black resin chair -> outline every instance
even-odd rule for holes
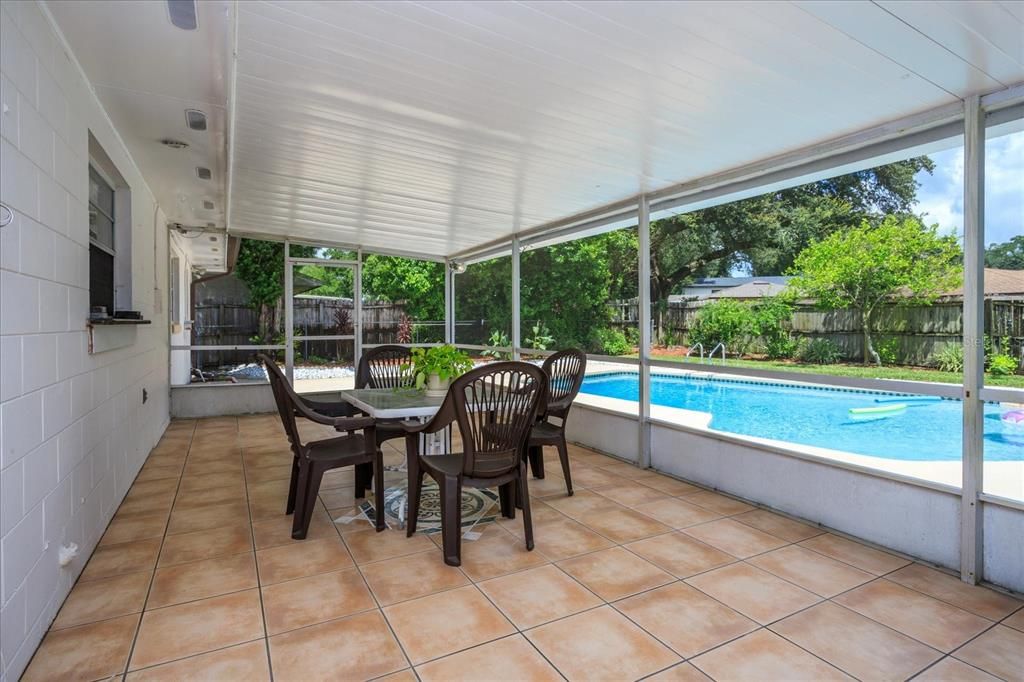
[[[385,529],[383,456],[375,440],[375,419],[367,416],[328,416],[315,411],[293,390],[282,371],[269,356],[259,355],[266,368],[280,416],[294,455],[286,513],[294,513],[292,535],[293,539],[304,539],[308,531],[323,475],[327,470],[347,466],[355,466],[355,498],[362,498],[372,479],[376,515],[376,530],[381,531]],[[303,443],[296,421],[297,416],[346,432],[343,436]]]
[[[565,427],[572,404],[580,389],[584,378],[587,358],[585,353],[578,349],[567,349],[551,355],[544,361],[542,368],[547,378],[547,389],[538,421],[532,427],[528,442],[528,456],[533,477],[543,479],[545,475],[543,457],[543,446],[553,446],[557,448],[569,497],[573,495],[570,466],[565,435]],[[552,417],[559,422],[551,422]]]
[[[424,424],[405,422],[409,491],[408,535],[415,533],[424,473],[429,475],[438,483],[442,512],[442,541],[445,564],[456,566],[461,564],[461,507],[463,487],[483,488],[498,487],[503,517],[514,518],[517,498],[521,501],[527,550],[532,550],[534,546],[524,447],[545,389],[546,378],[540,368],[524,362],[495,362],[472,370],[454,380],[440,409],[430,421]],[[436,433],[456,422],[462,437],[463,453],[424,456],[421,451],[421,435]]]
[[[411,388],[415,386],[415,373],[411,367],[412,354],[409,348],[398,345],[382,345],[368,349],[363,353],[357,368],[355,383],[355,388]],[[377,421],[376,440],[378,446],[386,441],[405,436],[405,431],[399,422]]]

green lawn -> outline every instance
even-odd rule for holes
[[[747,368],[850,377],[949,383],[958,384],[962,382],[962,376],[958,374],[925,369],[906,367],[880,367],[852,364],[815,365],[782,361],[730,359],[725,364],[732,367]],[[1019,375],[1005,376],[985,375],[985,385],[1003,387],[1024,388],[1024,376]],[[667,355],[661,356],[656,352],[652,354],[652,359],[674,361],[682,363],[686,360],[676,356]]]

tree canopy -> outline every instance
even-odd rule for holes
[[[363,298],[395,302],[404,301],[406,315],[417,321],[444,320],[444,263],[372,254],[365,257],[363,264]]]
[[[864,364],[872,360],[880,366],[881,360],[873,345],[872,338],[876,313],[880,305],[899,295],[906,303],[930,303],[941,294],[960,285],[962,269],[962,252],[955,237],[938,235],[937,226],[926,227],[914,216],[887,216],[877,226],[865,220],[857,227],[832,234],[811,244],[798,255],[791,270],[795,277],[790,283],[791,294],[813,298],[818,306],[825,309],[856,308],[860,313],[864,336]]]
[[[798,253],[811,243],[839,230],[852,228],[866,221],[877,223],[887,214],[909,214],[915,202],[918,185],[914,176],[921,171],[932,172],[934,164],[929,157],[915,157],[882,166],[658,220],[651,223],[652,276],[651,291],[659,334],[661,329],[661,319],[668,297],[684,283],[698,277],[725,276],[736,270],[747,271],[754,275],[779,275],[791,267]]]
[[[259,336],[262,342],[270,343],[278,325],[275,312],[278,301],[282,298],[284,287],[284,243],[242,238],[235,268],[235,275],[246,284],[250,292],[250,304],[258,311],[259,325]],[[312,247],[292,246],[293,255],[310,256],[316,250]]]
[[[1018,235],[1003,243],[992,244],[985,250],[985,266],[998,269],[1024,270],[1024,235]]]

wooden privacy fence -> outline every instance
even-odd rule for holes
[[[933,357],[947,345],[962,343],[962,303],[958,301],[941,301],[929,306],[886,306],[878,313],[875,345],[884,344],[894,352],[896,364],[923,366],[934,364]],[[799,338],[826,338],[836,343],[845,359],[857,360],[863,356],[863,334],[858,311],[852,309],[825,311],[809,306],[796,306],[790,322],[793,335]],[[997,351],[1011,354],[1024,368],[1024,299],[997,300],[989,298],[984,305],[985,333],[992,339]],[[664,337],[680,345],[684,342],[699,310],[711,300],[671,301],[663,313],[662,326]],[[638,319],[636,300],[621,300],[609,302],[613,324],[620,326],[636,326]],[[1008,347],[1002,347],[1003,338],[1008,340]]]
[[[196,345],[252,345],[259,332],[259,313],[247,303],[235,301],[222,302],[206,300],[195,305],[194,335]],[[293,321],[296,334],[303,336],[349,335],[353,333],[353,303],[352,299],[311,296],[296,296],[293,306]],[[366,344],[396,343],[405,311],[403,303],[368,301],[362,304],[363,340]],[[299,342],[296,352],[297,363],[312,358],[331,360],[352,360],[353,342],[312,340]],[[253,351],[205,351],[194,354],[196,364],[204,368],[246,363],[252,360]],[[412,342],[430,342],[444,340],[444,321],[415,321],[411,326]],[[273,318],[279,322],[275,343],[284,343],[283,306],[280,302]]]

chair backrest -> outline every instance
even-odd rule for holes
[[[587,358],[585,353],[578,349],[565,349],[547,357],[541,366],[548,380],[543,410],[543,416],[551,416],[566,419],[573,401],[580,390],[585,374]]]
[[[398,345],[382,345],[368,349],[363,353],[358,366],[355,384],[356,388],[401,388],[413,386],[415,382],[415,373],[410,366],[412,357],[410,348]]]
[[[302,445],[297,424],[294,405],[298,399],[283,372],[273,359],[269,356],[261,353],[256,356],[262,361],[266,369],[281,420],[288,438],[296,455],[298,455]]]
[[[546,379],[540,368],[525,362],[495,362],[472,370],[454,380],[445,399],[446,407],[452,409],[462,437],[464,457],[463,475],[475,478],[487,478],[499,476],[520,465],[523,450],[545,389]]]

